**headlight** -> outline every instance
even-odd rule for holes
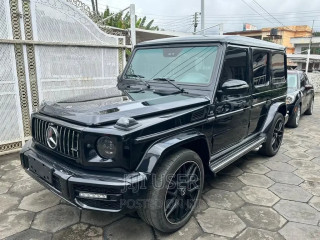
[[[97,150],[100,156],[104,158],[109,159],[113,158],[116,154],[116,147],[113,141],[108,137],[101,137],[97,142]]]
[[[290,104],[294,102],[294,97],[292,96],[287,96],[286,100],[286,104]]]

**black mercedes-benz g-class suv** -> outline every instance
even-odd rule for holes
[[[194,36],[192,37],[163,39],[141,43],[136,46],[122,74],[118,78],[117,88],[123,93],[119,96],[110,90],[106,91],[104,96],[96,95],[94,99],[90,99],[86,96],[59,102],[43,104],[37,113],[32,114],[32,140],[26,143],[21,152],[21,163],[29,174],[49,189],[74,205],[86,209],[115,212],[130,208],[136,208],[141,218],[161,231],[172,232],[183,226],[190,218],[197,204],[203,188],[205,167],[216,173],[250,151],[259,147],[262,154],[273,157],[278,151],[282,142],[286,112],[287,72],[285,48],[269,42],[238,36]]]

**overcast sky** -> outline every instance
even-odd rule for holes
[[[284,25],[312,25],[312,20],[317,20],[314,25],[316,31],[320,31],[320,0],[205,0],[205,28],[217,24],[224,23],[224,31],[235,31],[242,30],[243,23],[249,23],[254,25],[259,28],[264,27],[272,27]],[[167,30],[171,30],[187,32],[193,31],[193,16],[195,12],[200,12],[200,0],[162,0],[158,1],[144,0],[98,0],[99,10],[102,11],[108,5],[112,11],[117,11],[126,7],[131,3],[136,4],[136,14],[139,16],[147,16],[148,20],[154,19],[156,25]],[[91,0],[82,0],[85,2],[91,6]],[[218,31],[218,28],[214,28],[210,31],[213,33]],[[260,4],[266,11],[257,5]],[[268,15],[268,11],[272,16]],[[200,23],[198,29],[200,29]]]

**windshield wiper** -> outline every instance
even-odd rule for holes
[[[128,77],[132,77],[136,78],[146,86],[148,87],[146,88],[150,88],[151,87],[149,83],[148,83],[142,78],[146,78],[144,76],[136,74],[127,74],[124,76]]]
[[[176,80],[168,78],[162,77],[158,78],[155,78],[152,80],[161,81],[166,81],[175,87],[181,92],[185,92],[185,91],[184,89],[179,87],[179,86],[172,82]]]

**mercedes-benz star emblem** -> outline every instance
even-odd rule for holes
[[[52,126],[49,126],[46,131],[46,137],[48,146],[52,149],[55,149],[57,147],[58,143],[58,132],[56,128]]]

